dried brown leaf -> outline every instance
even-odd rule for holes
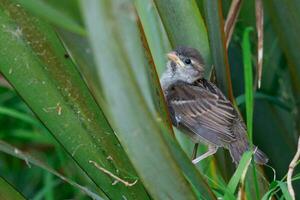
[[[257,52],[257,68],[258,84],[258,88],[262,87],[261,86],[262,69],[263,63],[263,24],[264,18],[263,5],[262,0],[256,0],[256,5],[255,3],[256,9],[256,26],[258,39]]]
[[[225,24],[224,29],[226,40],[226,48],[227,50],[231,39],[236,22],[241,8],[242,0],[233,0],[231,4],[230,9],[227,16]]]

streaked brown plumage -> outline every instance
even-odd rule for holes
[[[168,54],[169,60],[166,71],[161,78],[161,83],[171,116],[173,125],[177,127],[187,134],[197,143],[200,142],[209,145],[209,152],[192,161],[195,163],[216,152],[218,147],[223,147],[229,150],[234,162],[238,163],[243,153],[250,148],[247,140],[245,124],[239,114],[234,108],[231,103],[214,84],[203,78],[204,67],[204,63],[200,54],[196,49],[185,47],[180,47]],[[265,164],[268,160],[264,153],[256,149],[254,157],[257,164]]]

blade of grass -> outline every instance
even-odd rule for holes
[[[247,131],[250,144],[250,149],[254,148],[253,147],[253,111],[254,107],[253,88],[253,74],[252,70],[251,53],[250,40],[249,35],[250,37],[250,32],[253,31],[253,27],[249,27],[245,29],[243,36],[242,48],[243,50],[244,75],[245,84],[245,95],[246,113],[246,117]],[[259,199],[260,194],[259,196],[258,181],[256,171],[256,167],[252,159],[253,172],[254,182],[256,194],[256,199]]]
[[[233,102],[234,99],[233,94],[230,75],[230,69],[227,56],[226,45],[225,46],[226,41],[224,31],[224,26],[221,1],[204,0],[204,5],[205,19],[209,35],[210,46],[212,61],[214,67],[216,71],[217,83],[219,87],[226,96]]]
[[[20,141],[35,143],[49,145],[55,143],[54,138],[50,135],[47,134],[47,130],[46,129],[44,134],[44,132],[41,132],[41,133],[30,130],[23,129],[19,128],[17,128],[12,131],[9,132],[9,134],[5,134],[1,135],[1,139],[12,138],[13,138]]]
[[[206,65],[206,72],[205,72],[207,79],[210,75],[211,71],[211,61],[210,54],[209,45],[206,27],[200,12],[195,1],[195,0],[186,1],[178,0],[173,0],[171,4],[169,0],[154,0],[165,28],[170,41],[173,48],[181,45],[194,47],[200,51],[205,61]]]
[[[14,188],[7,182],[4,178],[0,177],[0,199],[7,200],[25,200],[25,198]]]
[[[54,182],[53,175],[50,173],[45,173],[44,176],[44,180],[45,196],[45,200],[54,200],[54,191],[52,186]]]
[[[0,21],[2,25],[0,28],[0,70],[10,82],[38,117],[67,151],[84,170],[95,183],[111,198],[119,199],[123,196],[130,198],[135,198],[136,196],[147,199],[148,195],[140,182],[129,188],[121,184],[110,185],[115,180],[105,174],[101,173],[90,164],[88,160],[93,160],[103,165],[107,170],[115,172],[121,177],[126,177],[131,180],[138,178],[124,151],[121,147],[113,131],[108,123],[72,62],[64,56],[66,52],[57,37],[56,33],[46,24],[36,18],[33,18],[20,7],[5,0],[0,0]]]
[[[292,180],[292,181],[299,180],[300,178],[300,174],[296,174]]]
[[[248,151],[243,154],[243,155],[235,172],[229,182],[226,189],[224,197],[225,200],[230,199],[235,199],[234,196],[236,190],[239,182],[241,181],[239,180],[243,180],[243,176],[244,178],[251,162],[251,160],[253,153],[249,151]]]
[[[262,196],[262,200],[266,200],[270,199],[271,196],[275,193],[276,193],[276,191],[278,188],[278,181],[275,181],[271,182],[269,189],[269,191],[265,193],[263,197]]]
[[[37,126],[41,126],[40,122],[38,120],[31,116],[27,114],[20,112],[16,110],[1,106],[0,107],[0,115],[4,115],[12,117],[23,121],[30,124]]]
[[[265,193],[263,197],[262,196],[262,200],[266,200],[270,199],[273,195],[280,191],[281,190],[279,189],[284,190],[285,193],[289,191],[288,190],[286,186],[287,183],[283,180],[285,179],[287,175],[286,175],[279,181],[274,181],[270,183],[269,191]],[[300,174],[293,176],[292,182],[293,181],[295,181],[300,179]],[[285,195],[290,197],[287,198],[291,198],[292,197],[288,194]],[[300,163],[299,160],[297,164],[299,164]],[[281,188],[280,186],[281,183]]]
[[[287,189],[287,184],[280,181],[278,181],[278,184],[282,192],[283,196],[285,200],[295,200],[295,196],[293,199],[290,193],[289,192],[288,187]]]
[[[51,182],[50,186],[49,184],[47,188],[45,187],[40,190],[41,191],[36,192],[33,198],[31,199],[34,200],[42,200],[46,193],[48,188],[54,189],[56,187],[60,184],[60,181],[59,180]]]
[[[253,134],[253,110],[254,106],[253,101],[253,74],[252,70],[251,53],[250,40],[249,35],[252,30],[253,32],[253,27],[249,27],[244,31],[242,47],[243,47],[243,57],[244,69],[245,89],[245,94],[246,114],[246,120],[248,136],[251,143],[252,143],[253,139],[252,132]]]

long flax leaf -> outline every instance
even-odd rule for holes
[[[136,179],[137,176],[132,167],[123,149],[122,149],[114,133],[100,109],[71,60],[65,57],[66,52],[53,29],[46,23],[32,16],[21,7],[9,1],[0,0],[0,34],[0,70],[7,79],[18,92],[33,111],[73,158],[97,185],[100,188],[111,198],[121,199],[123,195],[129,198],[134,198],[137,196],[147,199],[148,195],[140,182],[129,188],[121,184],[111,185],[114,180],[105,174],[101,173],[93,166],[88,162],[91,160],[100,163],[109,171],[117,171],[119,177],[128,177],[130,173],[129,179]],[[113,160],[107,159],[109,155]]]
[[[3,178],[0,175],[0,199],[7,200],[25,200],[25,198],[11,185]]]
[[[249,27],[245,29],[243,36],[242,46],[243,52],[244,74],[245,83],[244,85],[245,89],[245,93],[246,115],[246,120],[248,136],[250,144],[250,148],[252,151],[253,143],[253,111],[254,107],[253,88],[253,71],[251,59],[251,55],[250,36],[250,32],[254,30],[253,29],[252,27]],[[253,172],[256,195],[256,198],[259,199],[259,194],[258,181],[256,172],[256,168],[253,160],[252,159]]]
[[[244,31],[242,47],[243,47],[243,58],[244,66],[245,90],[245,94],[246,114],[246,120],[248,135],[250,142],[252,143],[253,122],[253,106],[254,108],[253,99],[253,75],[251,57],[251,49],[249,35],[251,31],[253,31],[254,30],[250,27]]]
[[[227,186],[224,197],[225,200],[234,199],[234,195],[239,182],[245,175],[248,169],[250,162],[251,162],[252,152],[248,151],[244,153],[234,174],[230,180]]]
[[[41,125],[38,120],[33,117],[29,115],[13,109],[1,106],[0,107],[0,115],[4,115],[12,117],[23,121],[30,124],[38,126],[42,126]]]
[[[11,0],[21,5],[32,13],[38,16],[43,18],[48,21],[60,27],[64,28],[80,35],[85,35],[86,33],[84,28],[73,19],[65,14],[65,13],[59,11],[44,1],[40,1],[28,0],[24,1],[20,0]]]
[[[204,0],[204,5],[205,19],[209,35],[210,47],[213,66],[214,66],[216,73],[218,85],[224,94],[232,101],[234,100],[231,82],[230,71],[227,54],[225,33],[224,32],[224,26],[222,8],[221,10],[222,5],[221,1]]]

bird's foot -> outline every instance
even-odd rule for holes
[[[209,146],[208,149],[208,151],[195,159],[192,160],[192,163],[195,164],[208,157],[216,153],[218,148],[219,147],[213,146]]]

